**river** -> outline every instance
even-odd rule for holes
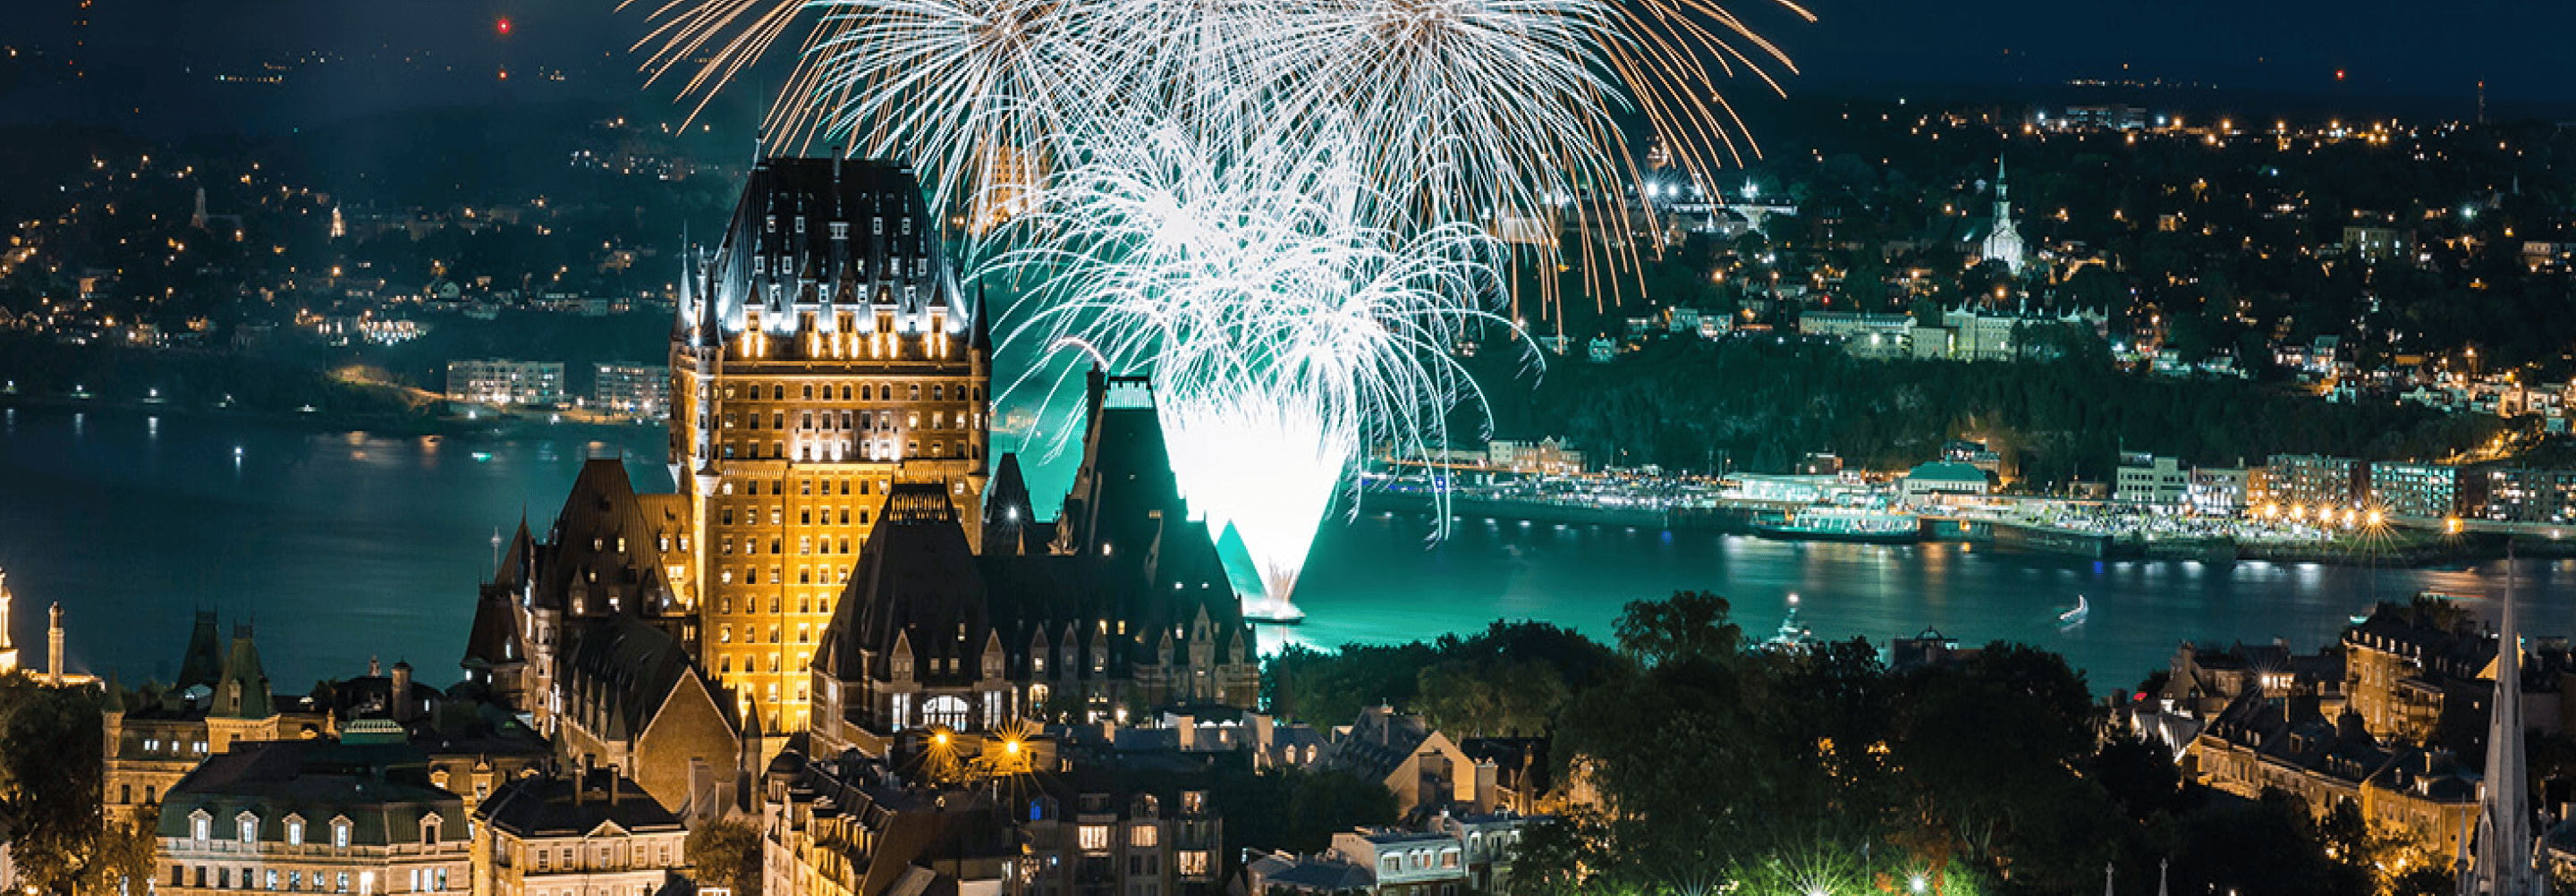
[[[410,661],[429,682],[454,681],[476,589],[493,564],[493,538],[526,517],[542,532],[585,456],[625,451],[639,489],[668,490],[658,427],[540,426],[510,434],[399,438],[305,430],[240,419],[0,408],[0,564],[17,599],[10,630],[27,666],[44,664],[44,606],[59,601],[68,615],[68,663],[74,670],[116,670],[128,685],[172,677],[196,608],[220,610],[227,626],[249,621],[276,689],[298,693],[319,679],[363,673],[370,659]],[[1933,628],[1962,641],[2018,640],[2067,654],[2101,691],[2126,686],[2167,662],[2177,643],[2286,640],[2305,651],[2334,636],[2350,615],[2426,590],[2475,595],[2502,594],[2503,563],[2425,570],[2266,563],[2102,562],[1946,544],[1898,547],[1769,541],[1737,536],[1464,519],[1439,543],[1426,540],[1426,518],[1368,512],[1322,531],[1297,596],[1309,620],[1284,634],[1310,644],[1409,639],[1475,631],[1496,618],[1549,620],[1606,639],[1622,603],[1690,588],[1727,594],[1749,636],[1768,637],[1796,593],[1803,621],[1819,638],[1886,640]],[[2576,560],[2518,563],[2535,634],[2576,632]],[[2061,628],[2055,618],[2083,595],[2092,609],[2085,623]],[[1061,490],[1062,470],[1037,473],[1032,492]]]

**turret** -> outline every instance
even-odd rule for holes
[[[18,652],[15,648],[10,632],[10,616],[13,599],[6,585],[5,571],[0,571],[0,674],[5,674],[16,670],[19,666]]]
[[[63,625],[63,610],[57,601],[51,605],[48,638],[49,657],[48,670],[49,684],[60,686],[65,682],[65,631]]]

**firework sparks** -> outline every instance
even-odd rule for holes
[[[903,157],[920,171],[943,215],[978,205],[964,220],[988,272],[1041,284],[1016,310],[1013,342],[1033,350],[1078,343],[1112,369],[1150,372],[1177,475],[1194,508],[1241,535],[1274,601],[1289,598],[1316,526],[1364,450],[1418,457],[1445,441],[1448,412],[1482,398],[1447,354],[1478,320],[1509,326],[1481,310],[1511,259],[1496,234],[1510,234],[1551,271],[1565,218],[1606,236],[1605,258],[1634,254],[1626,205],[1640,168],[1611,112],[1634,108],[1694,177],[1758,151],[1717,89],[1719,79],[1747,71],[1777,91],[1772,68],[1795,71],[1788,58],[1715,0],[660,0],[647,68],[658,76],[702,58],[682,94],[710,95],[815,15],[792,77],[765,125],[783,145],[811,146],[818,132],[849,136],[851,153]],[[1792,0],[1763,0],[1811,20]]]
[[[1214,530],[1234,525],[1274,601],[1288,600],[1320,519],[1363,448],[1379,444],[1411,456],[1446,440],[1446,410],[1481,398],[1446,352],[1470,322],[1502,323],[1475,306],[1492,288],[1491,241],[1473,227],[1448,224],[1408,240],[1373,223],[1376,198],[1346,160],[1330,151],[1265,151],[1236,156],[1233,165],[1174,125],[1135,122],[1088,135],[1080,155],[1094,160],[1054,177],[1034,213],[1014,224],[1050,235],[996,259],[992,272],[1028,275],[1043,285],[1008,341],[1057,345],[1076,341],[1112,368],[1149,369],[1181,489]]]

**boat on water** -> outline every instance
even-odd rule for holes
[[[2074,608],[2059,614],[2058,620],[2061,625],[2072,625],[2084,622],[2089,616],[2089,605],[2084,595],[2079,595],[2078,601]]]
[[[1770,649],[1797,652],[1816,646],[1817,642],[1811,630],[1798,621],[1799,598],[1795,593],[1788,595],[1788,606],[1783,620],[1773,636],[1765,640],[1764,645]]]
[[[1895,544],[1911,544],[1921,540],[1920,521],[1916,515],[1883,510],[1853,507],[1818,506],[1797,511],[1776,522],[1767,520],[1754,522],[1751,527],[1757,536],[1785,540],[1811,540]]]

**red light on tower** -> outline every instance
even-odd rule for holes
[[[2335,72],[2335,80],[2340,81],[2345,80],[2346,76],[2346,71],[2343,69],[2337,69]]]
[[[505,37],[510,35],[513,26],[511,20],[505,16],[496,20],[496,30],[499,35]]]

